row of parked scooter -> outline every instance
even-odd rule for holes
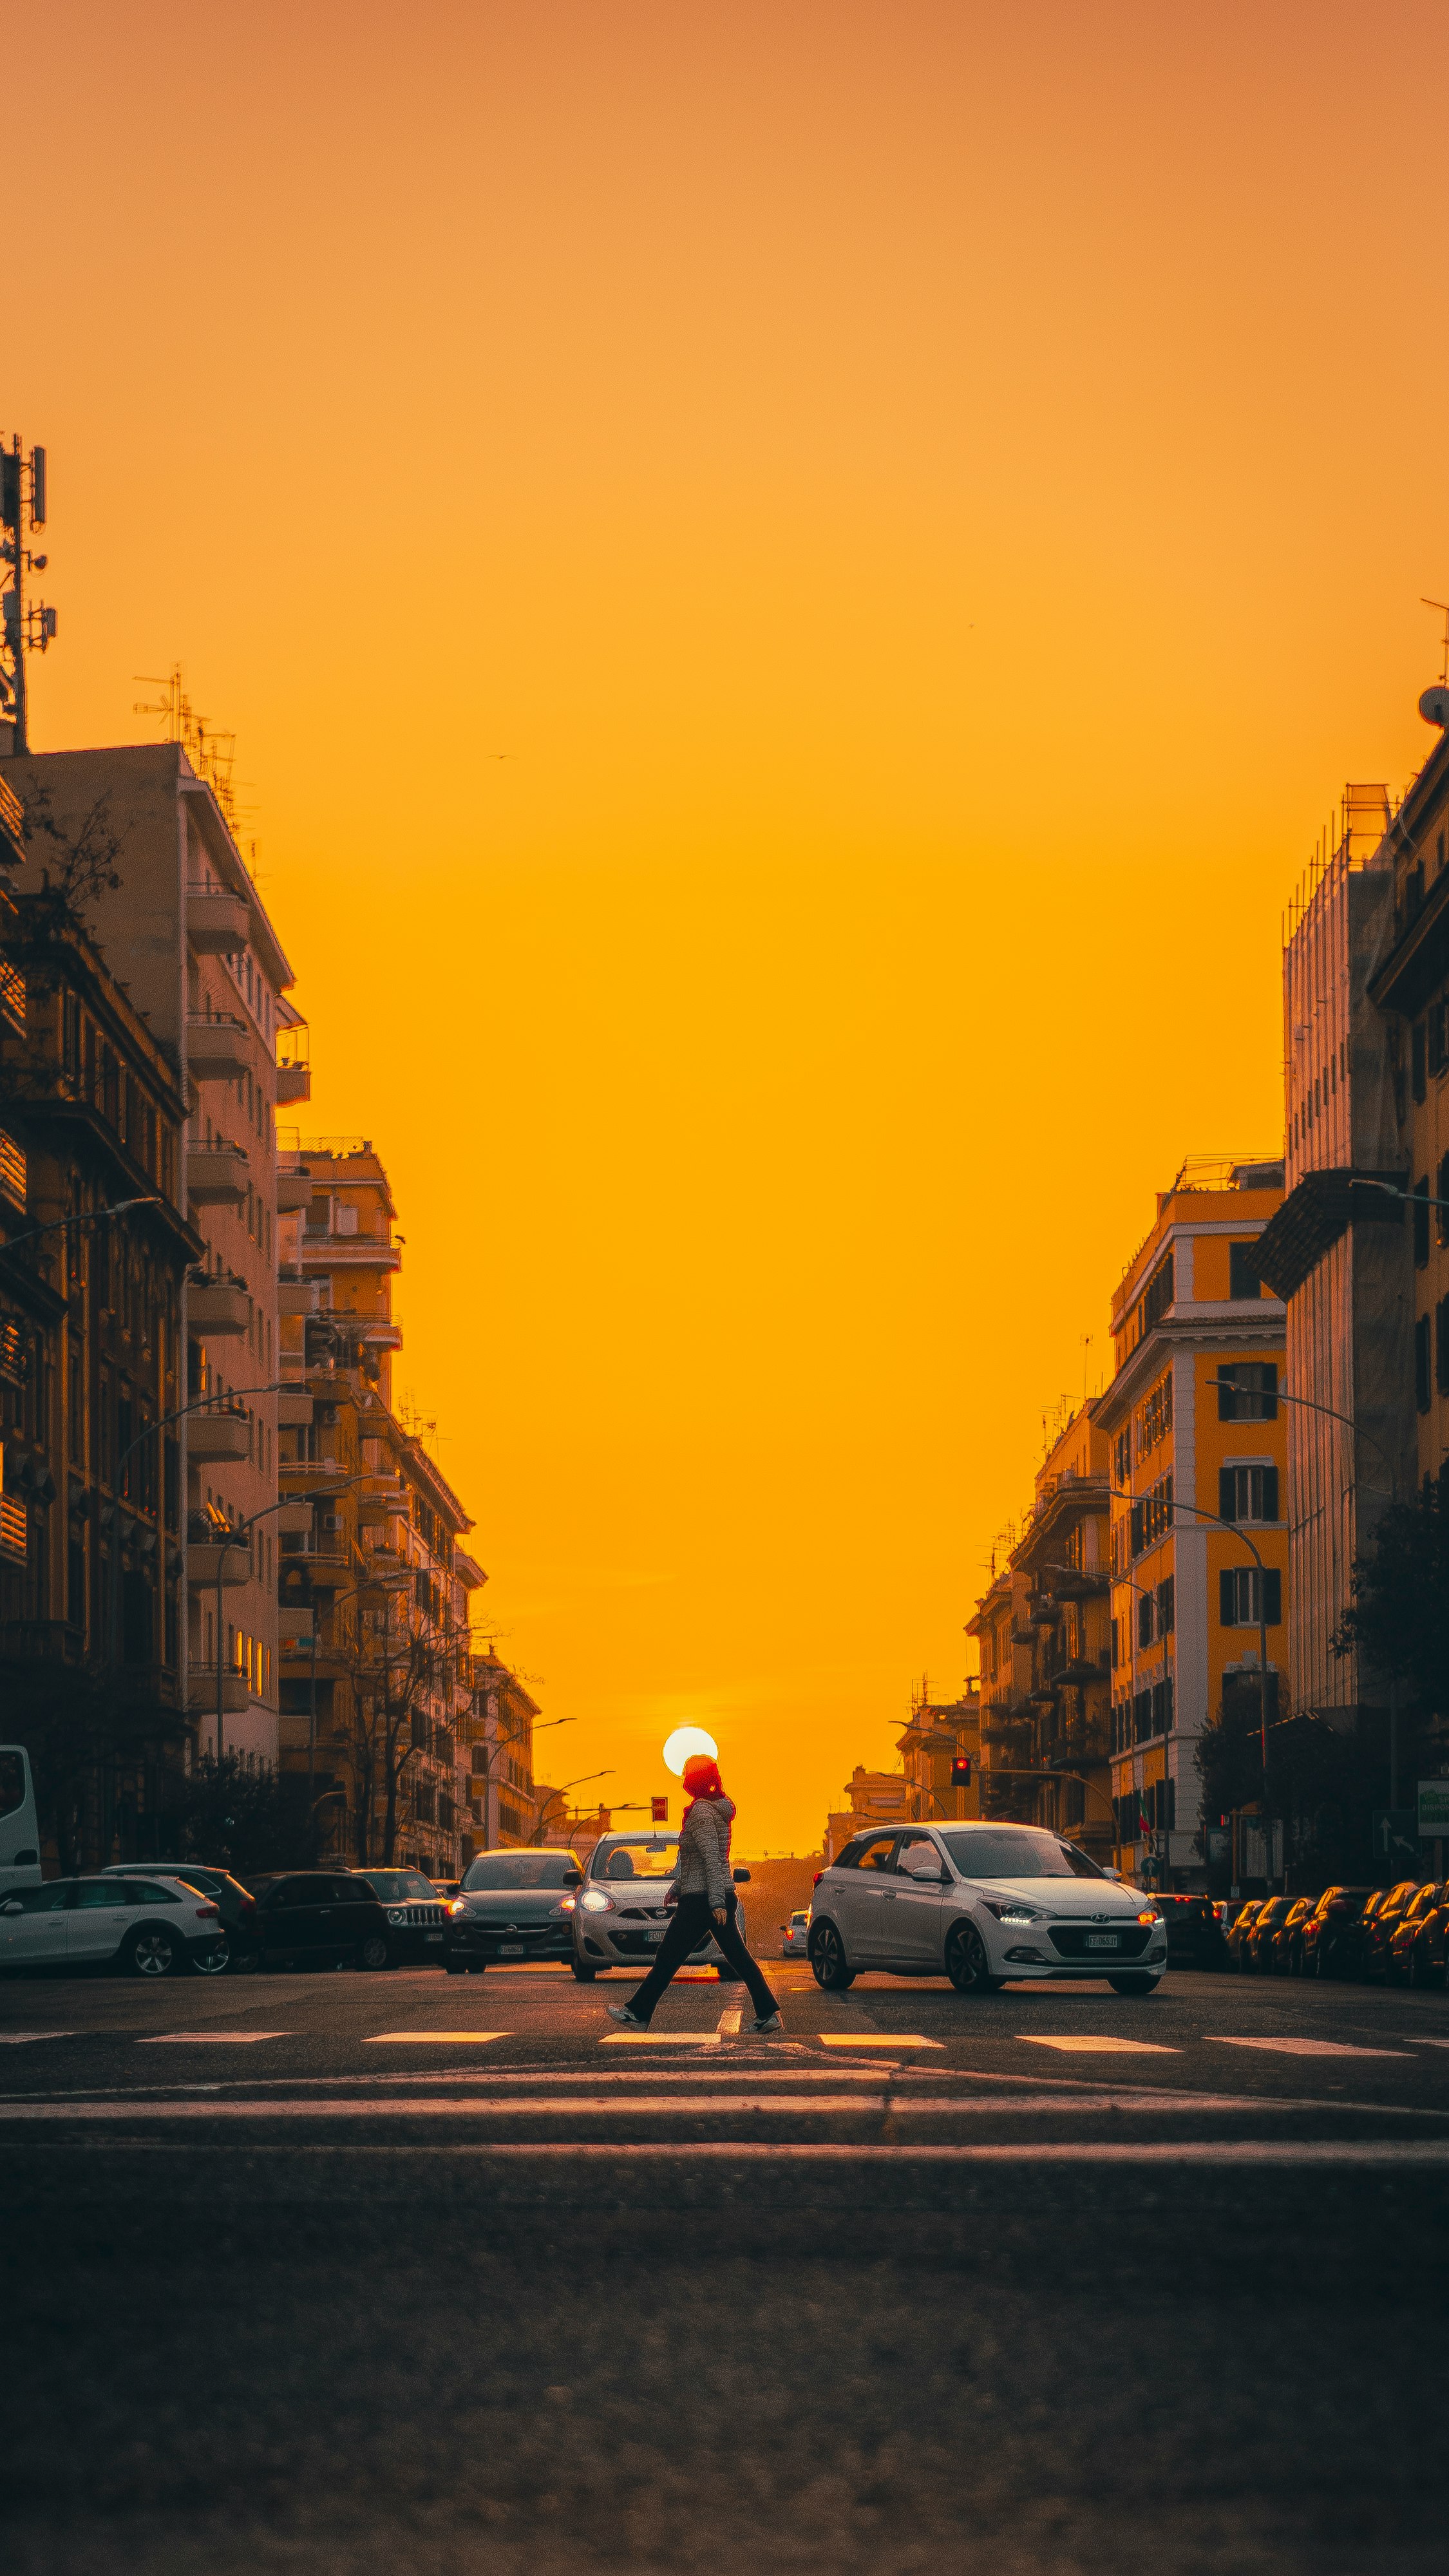
[[[1388,1889],[1334,1885],[1315,1898],[1283,1895],[1228,1904],[1221,1917],[1230,1968],[1245,1973],[1315,1976],[1415,1986],[1446,1984],[1446,1942],[1449,1938],[1449,1883],[1407,1879]]]

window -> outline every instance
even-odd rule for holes
[[[1262,1295],[1262,1287],[1257,1266],[1257,1241],[1231,1243],[1229,1249],[1229,1293],[1232,1300],[1260,1299]]]
[[[1427,1268],[1430,1246],[1429,1180],[1426,1174],[1414,1183],[1412,1204],[1414,1261],[1417,1268]]]
[[[1128,1431],[1124,1429],[1114,1442],[1113,1457],[1113,1482],[1120,1490],[1128,1484],[1130,1473],[1130,1440]]]
[[[1174,1258],[1170,1252],[1152,1276],[1141,1302],[1142,1338],[1152,1331],[1174,1302]]]
[[[1136,1453],[1139,1463],[1172,1428],[1172,1380],[1170,1370],[1153,1387],[1135,1420]]]
[[[1155,1606],[1154,1595],[1149,1591],[1143,1591],[1137,1599],[1137,1634],[1139,1647],[1148,1647],[1154,1642],[1154,1616]]]
[[[1134,1559],[1161,1540],[1173,1527],[1173,1480],[1170,1475],[1158,1480],[1147,1495],[1134,1502],[1131,1509],[1131,1552]]]
[[[1173,1683],[1170,1675],[1152,1687],[1152,1733],[1156,1736],[1164,1736],[1171,1731],[1173,1711]]]
[[[1151,1734],[1151,1715],[1152,1695],[1148,1687],[1135,1694],[1132,1703],[1133,1735],[1136,1742],[1145,1741]]]
[[[1169,1575],[1157,1586],[1156,1605],[1156,1619],[1158,1636],[1164,1638],[1173,1632],[1175,1623],[1175,1578]]]
[[[1411,1078],[1413,1098],[1416,1103],[1424,1103],[1427,1092],[1427,1028],[1424,1019],[1414,1023],[1411,1034]]]
[[[1435,1311],[1435,1372],[1437,1389],[1442,1394],[1449,1394],[1449,1297],[1440,1300]]]
[[[1417,1409],[1421,1415],[1429,1412],[1431,1400],[1431,1336],[1430,1317],[1426,1314],[1416,1321],[1414,1339],[1415,1394]]]
[[[1427,1021],[1427,1069],[1429,1073],[1438,1076],[1449,1062],[1449,996],[1442,994],[1430,1006]]]
[[[1222,1421],[1259,1421],[1276,1419],[1278,1374],[1275,1363],[1222,1363],[1217,1372],[1218,1414]]]
[[[1439,1164],[1435,1196],[1438,1203],[1436,1209],[1436,1238],[1441,1247],[1449,1244],[1449,1153],[1445,1153]]]
[[[1219,1477],[1219,1511],[1221,1518],[1230,1521],[1258,1521],[1275,1522],[1279,1519],[1278,1470],[1274,1465],[1234,1465],[1222,1467]]]
[[[1258,1626],[1261,1618],[1270,1626],[1281,1624],[1281,1574],[1277,1569],[1252,1567],[1224,1569],[1220,1574],[1220,1624],[1225,1627]]]

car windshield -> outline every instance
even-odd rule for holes
[[[973,1879],[1103,1878],[1104,1874],[1084,1854],[1046,1834],[1023,1829],[982,1827],[956,1832],[944,1830],[940,1837],[961,1874]]]
[[[435,1900],[437,1892],[432,1883],[416,1871],[409,1869],[372,1870],[359,1874],[382,1903],[389,1904],[412,1900]]]
[[[639,1879],[667,1879],[675,1876],[678,1866],[678,1837],[640,1837],[612,1843],[592,1856],[590,1875],[612,1882]]]
[[[485,1854],[471,1864],[460,1883],[466,1891],[514,1892],[562,1888],[578,1865],[568,1851],[522,1850],[515,1853]]]

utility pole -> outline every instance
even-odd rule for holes
[[[44,447],[33,447],[27,455],[18,432],[7,449],[0,445],[0,557],[10,576],[3,594],[3,634],[0,638],[0,718],[8,717],[12,730],[12,751],[22,755],[29,751],[25,655],[31,651],[45,652],[57,631],[57,611],[41,602],[26,610],[25,575],[46,570],[48,556],[29,552],[24,541],[27,519],[30,531],[45,527],[47,512],[47,459]]]

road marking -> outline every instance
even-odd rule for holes
[[[588,2161],[751,2161],[917,2165],[1235,2166],[1272,2168],[1449,2169],[1449,2141],[1247,2141],[940,2143],[903,2144],[782,2141],[476,2141],[382,2146],[372,2142],[253,2141],[247,2153],[379,2156],[436,2155],[537,2164],[546,2159]],[[128,2152],[235,2152],[229,2145],[189,2137],[185,2142],[139,2137],[125,2141]],[[55,2141],[60,2149],[82,2141]]]
[[[1313,2038],[1242,2036],[1205,2034],[1216,2043],[1292,2055],[1336,2057],[1404,2058],[1412,2054],[1411,2050],[1363,2047]]]
[[[719,2042],[719,2031],[654,2033],[649,2031],[620,2031],[600,2035],[600,2044],[611,2045],[717,2046]]]
[[[250,2044],[301,2034],[285,2031],[262,2031],[226,2028],[201,2031],[172,2031],[138,2036],[137,2044]]]
[[[1437,2048],[1449,2048],[1449,2038],[1439,2037],[1432,2037],[1417,2033],[1412,2044],[1416,2047],[1427,2046]]]
[[[942,2049],[945,2044],[938,2040],[915,2034],[898,2036],[842,2034],[820,2034],[821,2045],[828,2048],[878,2048],[898,2050],[917,2049]]]
[[[407,2030],[368,2035],[367,2044],[440,2045],[482,2045],[513,2035],[509,2032],[458,2030]]]
[[[81,2034],[68,2031],[23,2030],[0,2033],[0,2044],[20,2045],[40,2041],[57,2039]]]
[[[735,2006],[725,2010],[721,2015],[716,2029],[720,2036],[738,2036],[741,2030],[743,2007]]]
[[[1064,2052],[1081,2052],[1097,2054],[1116,2053],[1182,2053],[1175,2048],[1159,2043],[1145,2043],[1127,2038],[1107,2035],[1058,2035],[1018,2034],[1024,2044],[1041,2045]]]

